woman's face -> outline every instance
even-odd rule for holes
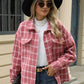
[[[42,20],[40,19],[44,19],[48,14],[52,5],[52,4],[51,0],[38,0],[35,7],[36,11],[36,18]]]

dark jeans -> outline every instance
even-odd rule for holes
[[[36,75],[36,79],[35,84],[57,84],[57,82],[55,78],[53,77],[55,76],[48,76],[47,74],[47,70],[43,70],[42,72],[37,72]]]

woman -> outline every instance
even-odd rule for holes
[[[10,74],[11,82],[15,81],[14,80],[21,71],[21,84],[61,84],[65,82],[70,80],[69,77],[68,67],[71,63],[75,62],[76,58],[76,50],[74,41],[70,33],[68,33],[62,23],[57,20],[56,15],[57,9],[61,6],[62,0],[24,0],[23,5],[23,12],[28,16],[30,16],[29,21],[24,21],[20,24],[15,36],[15,39],[12,57],[12,66],[10,70]]]

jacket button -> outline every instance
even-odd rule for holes
[[[47,44],[47,42],[44,43]]]
[[[49,52],[47,52],[47,55],[49,55]]]
[[[47,44],[47,42],[44,43]]]

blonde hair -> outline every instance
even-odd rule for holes
[[[50,23],[51,27],[51,33],[56,37],[58,37],[59,41],[60,42],[61,42],[62,34],[60,30],[59,31],[59,27],[57,21],[56,12],[57,14],[57,9],[55,5],[53,0],[51,0],[53,5],[53,6],[50,10],[48,16],[47,14],[47,19]],[[31,15],[29,19],[30,20],[35,18],[33,17],[37,16],[35,14],[35,10],[34,12],[35,8],[35,7],[37,0],[34,0],[31,6]]]

